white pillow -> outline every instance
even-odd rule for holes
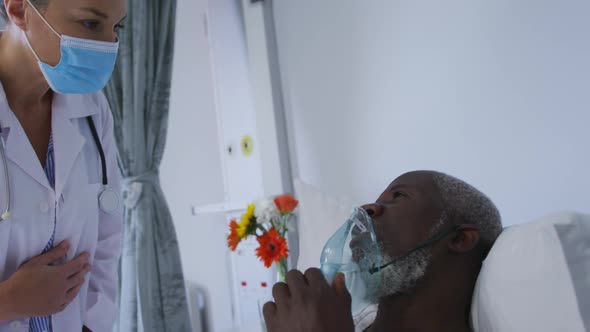
[[[345,199],[332,197],[324,193],[319,189],[296,178],[294,181],[295,194],[300,203],[298,211],[299,256],[297,266],[298,269],[304,271],[308,268],[313,267],[319,267],[321,252],[325,243],[329,238],[344,222],[350,215],[355,204]]]
[[[474,330],[478,332],[521,332],[525,331],[546,332],[567,332],[590,331],[590,216],[576,213],[559,213],[535,221],[531,223],[507,228],[498,239],[484,263],[475,289],[472,307],[472,322]]]

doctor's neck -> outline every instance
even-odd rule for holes
[[[19,110],[24,112],[40,110],[45,110],[52,99],[53,94],[40,69],[34,56],[28,47],[23,32],[18,27],[13,24],[8,24],[5,31],[0,33],[0,81],[7,97],[8,103],[13,111]]]

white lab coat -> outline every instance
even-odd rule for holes
[[[113,213],[105,213],[99,209],[98,196],[102,189],[100,157],[85,117],[92,115],[106,155],[109,187],[120,192],[120,177],[116,161],[116,147],[113,135],[113,120],[106,99],[102,93],[87,95],[65,95],[55,94],[52,111],[52,125],[55,166],[55,191],[51,188],[43,169],[22,127],[8,106],[4,90],[0,84],[0,122],[5,142],[11,193],[11,218],[7,221],[0,222],[0,281],[5,281],[26,261],[42,253],[53,232],[54,219],[57,215],[55,245],[67,239],[71,246],[67,256],[69,260],[86,251],[91,255],[90,262],[92,269],[77,297],[64,311],[52,316],[53,332],[81,332],[83,324],[95,332],[111,332],[117,314],[118,268],[121,246],[122,222],[122,207]],[[23,318],[15,321],[0,323],[0,332],[29,332],[28,318]],[[6,202],[4,173],[0,163],[0,210],[4,209]]]

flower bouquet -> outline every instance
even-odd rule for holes
[[[235,251],[240,242],[252,236],[256,237],[259,246],[256,250],[256,254],[263,263],[266,268],[270,268],[273,264],[276,264],[279,277],[279,281],[285,281],[287,270],[287,259],[289,254],[289,250],[286,238],[286,234],[292,227],[289,222],[293,215],[295,210],[299,203],[292,195],[286,194],[277,197],[273,199],[264,199],[249,205],[239,221],[234,219],[230,221],[230,233],[227,237],[227,244],[232,251]]]

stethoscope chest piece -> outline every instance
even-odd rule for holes
[[[102,211],[109,213],[116,211],[119,207],[120,202],[119,201],[119,195],[113,190],[109,188],[105,188],[99,195],[98,200],[99,198],[99,206]]]

